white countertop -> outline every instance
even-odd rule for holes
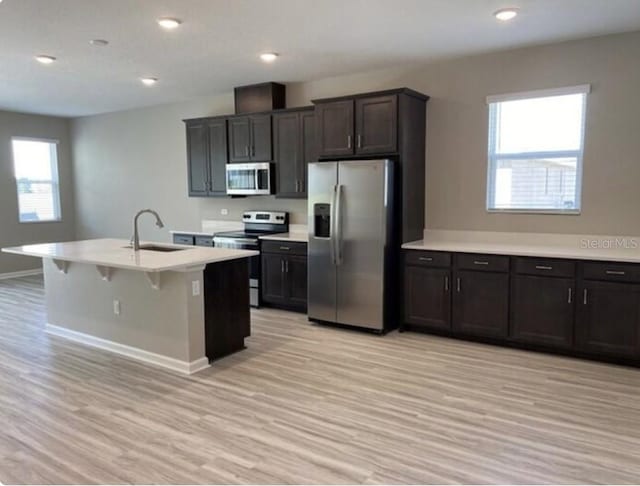
[[[418,250],[492,254],[587,260],[614,261],[636,263],[640,263],[640,237],[577,235],[553,235],[529,233],[516,234],[481,232],[447,231],[425,231],[425,239],[403,244],[401,248]]]
[[[219,248],[198,247],[149,242],[142,242],[141,245],[152,244],[163,247],[181,248],[181,251],[169,252],[161,252],[146,250],[135,252],[130,248],[124,248],[129,245],[129,241],[117,239],[96,239],[61,243],[53,243],[29,245],[1,249],[3,252],[63,261],[97,265],[112,268],[118,268],[150,272],[158,272],[176,270],[224,261],[250,257],[260,254],[256,251]]]
[[[308,232],[300,232],[290,231],[292,232],[274,234],[270,235],[260,236],[261,241],[262,240],[290,241],[295,242],[308,242]]]

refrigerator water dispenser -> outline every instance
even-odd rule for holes
[[[331,229],[330,231],[331,223],[331,208],[330,204],[322,203],[316,203],[314,206],[314,236],[318,238],[331,238]]]

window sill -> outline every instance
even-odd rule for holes
[[[577,209],[573,210],[565,210],[541,209],[537,210],[533,209],[491,209],[487,208],[486,211],[489,213],[497,213],[520,214],[528,214],[551,215],[557,215],[578,216],[581,214],[581,210]]]
[[[19,224],[24,224],[28,225],[37,224],[61,223],[64,221],[61,219],[54,219],[56,220],[52,220],[32,221],[18,221]]]

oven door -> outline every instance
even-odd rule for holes
[[[250,305],[253,307],[259,307],[261,261],[260,254],[248,258],[249,271]],[[259,251],[259,242],[253,239],[214,237],[214,247],[223,248],[242,249]]]
[[[232,195],[270,195],[272,190],[271,177],[271,164],[267,162],[262,163],[238,164],[226,164],[226,182],[227,194]]]

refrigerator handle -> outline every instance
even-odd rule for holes
[[[334,185],[332,189],[331,201],[330,206],[330,226],[329,230],[330,240],[330,251],[331,261],[333,265],[336,265],[336,253],[335,249],[336,233],[336,218],[335,211],[336,205],[337,185]]]
[[[336,265],[341,265],[342,261],[342,224],[341,220],[342,190],[343,185],[339,184],[336,187],[336,191],[335,226],[336,231],[335,236],[335,254]]]

